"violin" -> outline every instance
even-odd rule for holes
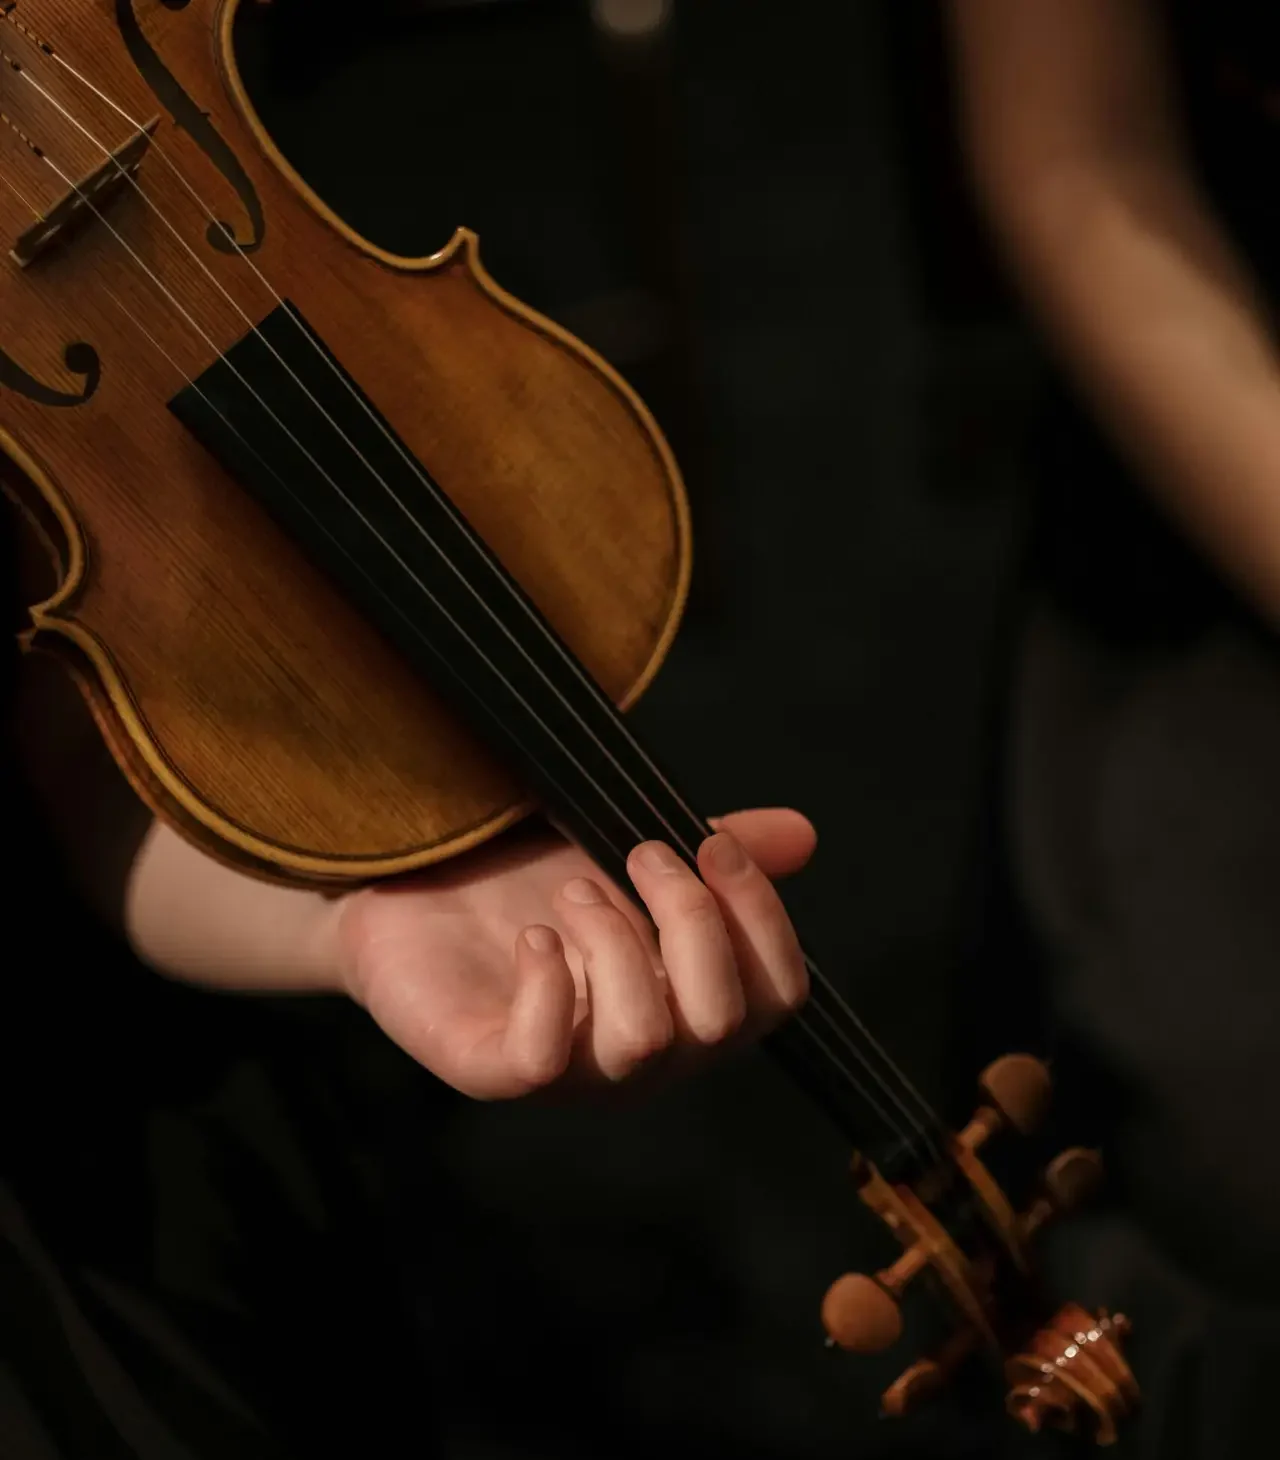
[[[416,871],[460,855],[540,809],[624,887],[627,852],[656,837],[693,862],[708,822],[628,726],[624,713],[655,677],[676,633],[692,572],[689,511],[677,463],[646,406],[603,358],[505,292],[483,269],[475,236],[463,228],[431,258],[397,258],[357,236],[292,170],[256,116],[236,64],[236,21],[245,0],[0,0],[0,440],[5,486],[55,566],[57,590],[31,607],[23,647],[55,656],[75,679],[115,760],[150,810],[210,855],[258,878],[335,890]],[[937,1352],[914,1361],[882,1397],[885,1412],[901,1415],[974,1359],[1003,1373],[1009,1414],[1032,1431],[1050,1424],[1110,1443],[1139,1396],[1120,1347],[1127,1320],[1069,1304],[1043,1323],[1033,1257],[1036,1232],[1083,1200],[1100,1175],[1096,1153],[1072,1148],[1045,1164],[1034,1144],[1051,1094],[1044,1065],[1010,1054],[985,1071],[978,1110],[958,1132],[935,1112],[811,958],[811,999],[767,1047],[851,1141],[855,1192],[902,1248],[882,1272],[839,1277],[821,1305],[829,1342],[858,1354],[892,1349],[921,1305],[942,1335]]]

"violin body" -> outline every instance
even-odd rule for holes
[[[691,866],[710,827],[619,716],[652,679],[677,629],[691,569],[688,509],[676,464],[649,412],[603,360],[491,281],[466,230],[427,260],[396,259],[356,236],[295,175],[256,119],[235,66],[235,20],[244,0],[20,0],[0,7],[0,219],[10,260],[0,268],[0,478],[54,565],[53,591],[31,607],[26,646],[58,657],[74,675],[116,760],[150,809],[211,855],[263,878],[333,888],[409,872],[478,846],[538,803],[623,887],[628,852],[650,836],[665,839]],[[857,1192],[902,1248],[891,1267],[838,1280],[822,1309],[830,1340],[858,1354],[895,1346],[904,1329],[898,1301],[926,1288],[946,1295],[954,1333],[936,1354],[913,1362],[884,1397],[886,1413],[903,1413],[977,1354],[1004,1368],[1009,1412],[1025,1427],[1082,1428],[1109,1444],[1138,1396],[1118,1346],[1128,1321],[1067,1304],[1042,1328],[1032,1282],[1032,1239],[1085,1196],[1098,1175],[1092,1153],[1071,1149],[1007,1191],[986,1161],[1035,1132],[1048,1097],[1048,1074],[1035,1060],[1012,1055],[989,1068],[976,1115],[957,1133],[929,1105],[809,956],[809,1003],[770,1037],[769,1048],[855,1144]]]
[[[57,590],[32,609],[28,646],[58,656],[74,674],[118,763],[151,809],[220,860],[277,880],[328,886],[407,872],[471,849],[529,810],[528,793],[175,416],[168,403],[285,299],[305,318],[616,705],[631,704],[653,677],[676,631],[690,578],[689,516],[678,468],[655,422],[632,390],[591,350],[502,291],[481,266],[475,237],[464,229],[430,259],[397,259],[356,236],[295,175],[257,120],[238,74],[233,37],[240,0],[22,0],[0,23],[0,172],[0,222],[6,248],[85,198],[97,199],[26,265],[0,268],[0,445],[8,483],[57,565]],[[137,187],[124,184],[107,151],[136,167]]]

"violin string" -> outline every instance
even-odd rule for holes
[[[316,408],[361,461],[370,475],[382,488],[420,534],[438,554],[443,562],[455,573],[476,599],[479,604],[493,619],[495,623],[529,662],[555,696],[570,711],[596,743],[609,762],[633,788],[641,799],[662,823],[672,837],[682,848],[691,860],[695,858],[695,853],[662,814],[659,808],[654,805],[624,768],[608,750],[578,713],[570,700],[566,699],[556,688],[533,658],[528,653],[493,610],[491,606],[474,588],[449,557],[404,505],[398,494],[380,476],[339,425],[319,403],[314,396],[288,364],[261,334],[257,327],[225,289],[195,252],[191,248],[151,199],[137,183],[135,179],[122,168],[107,148],[97,139],[55,98],[36,82],[26,71],[22,70],[19,74],[25,76],[30,84],[102,152],[111,161],[115,163],[118,172],[143,198],[150,210],[155,214],[174,237],[181,247],[185,250],[239,314],[252,331],[258,336]],[[889,1067],[897,1077],[900,1083],[915,1100],[925,1114],[926,1122],[934,1121],[938,1119],[919,1093],[906,1079],[894,1063],[872,1038],[862,1021],[848,1005],[837,989],[826,980],[816,966],[811,958],[805,953],[804,958],[810,976],[814,983],[822,987],[834,997],[839,1004],[843,1006],[847,1015],[855,1025],[862,1032],[863,1036]],[[928,1143],[932,1147],[934,1156],[940,1159],[941,1154],[928,1133],[928,1124],[922,1127],[918,1118],[909,1111],[893,1087],[875,1070],[866,1056],[856,1045],[845,1031],[841,1029],[831,1013],[820,1002],[815,1001],[813,1008],[823,1016],[834,1031],[855,1054],[859,1060],[890,1098],[910,1124],[920,1130]],[[200,328],[192,317],[160,282],[155,276],[151,275],[153,281],[168,298],[170,303],[181,313],[191,327],[204,339],[206,344],[217,353],[217,348],[209,338]],[[350,502],[337,486],[336,482],[319,465],[310,454],[304,450],[304,454],[321,473],[346,504],[354,510]],[[263,407],[277,425],[284,429],[283,425],[257,393],[252,391],[248,385],[238,373],[233,371],[244,387]],[[116,231],[106,224],[109,230],[126,249],[140,267],[145,267],[134,251],[128,246]],[[80,189],[70,180],[62,170],[55,167],[55,170],[63,181],[70,187],[84,200],[84,196]],[[416,462],[410,462],[428,489],[435,493],[434,484],[422,474]],[[196,196],[191,188],[179,170],[175,169],[170,161],[170,168],[192,195]],[[303,336],[310,341],[310,337],[293,315],[286,305],[286,311],[294,321]],[[254,271],[280,303],[284,303],[254,266]],[[629,731],[625,731],[627,737],[644,758],[648,762],[648,757],[634,740]],[[673,791],[673,797],[679,803],[689,816],[691,820],[698,820]],[[641,839],[639,831],[627,818],[623,818],[631,828],[637,839]],[[546,726],[527,703],[522,701],[546,731]],[[300,449],[303,449],[291,432],[285,431]],[[589,684],[592,682],[579,669],[579,676]],[[212,219],[212,212],[201,203],[203,211]],[[359,395],[347,385],[348,391],[359,401]],[[242,250],[236,245],[236,252],[248,261]],[[619,814],[611,799],[606,796],[612,809]],[[102,217],[90,202],[89,205],[96,216]],[[327,360],[327,356],[315,346],[321,357]],[[576,663],[571,656],[566,656],[576,668]],[[506,585],[506,580],[499,575],[499,581]],[[596,786],[597,790],[602,789],[594,782],[594,778],[588,777]],[[395,555],[403,567],[405,566],[397,553]],[[558,643],[551,634],[547,636],[554,642]],[[388,431],[389,439],[395,440]],[[586,771],[579,765],[578,770]],[[517,595],[518,601],[523,602]],[[402,455],[404,448],[400,448]],[[566,653],[562,648],[561,653]],[[665,781],[658,771],[659,776]],[[561,746],[562,751],[566,747]],[[384,433],[387,428],[383,427]],[[392,551],[387,544],[388,549]]]
[[[100,283],[100,288],[134,327],[236,439],[278,483],[326,536],[339,547],[343,546],[310,507],[304,498],[292,488],[276,469],[238,429],[217,404],[173,357],[109,286]],[[360,562],[344,551],[344,555],[390,609],[399,616],[415,637],[426,645],[429,641],[419,625],[404,611]],[[540,762],[539,767],[569,804],[601,840],[612,846],[607,835]],[[451,620],[458,632],[467,637],[460,625]],[[471,647],[483,658],[482,652],[472,642]],[[432,599],[443,614],[443,608]]]
[[[409,522],[432,547],[575,718],[655,815],[688,858],[694,859],[694,851],[610,753],[568,698],[556,691],[550,680],[449,556],[434,541],[396,492],[377,474],[340,425],[323,407],[258,327],[164,215],[134,177],[115,164],[117,169],[167,228],[373,476]],[[417,461],[358,392],[353,389],[335,363],[308,332],[253,259],[223,227],[211,208],[158,141],[152,147],[211,224],[225,232],[233,249],[291,321],[307,343],[332,372],[435,500],[442,501],[442,494]],[[599,686],[485,554],[476,554],[594,699],[606,711],[628,745],[660,783],[692,823],[700,820],[614,709]],[[928,1122],[938,1119],[927,1102],[874,1037],[836,985],[827,980],[808,953],[802,954],[811,980],[827,993],[913,1099]],[[56,52],[52,58],[79,82],[136,129],[140,123]],[[112,161],[112,154],[25,71],[26,79]],[[821,1010],[840,1034],[833,1017]]]
[[[693,851],[687,845],[658,809],[634,781],[626,772],[624,767],[610,754],[605,746],[600,742],[598,738],[577,712],[571,701],[567,700],[556,688],[550,681],[540,667],[523,648],[493,611],[491,606],[476,591],[472,586],[459,571],[448,556],[434,541],[421,525],[405,507],[398,495],[379,475],[363,455],[350,440],[342,429],[338,422],[334,421],[330,415],[323,408],[292,369],[274,349],[269,342],[263,339],[263,343],[267,345],[271,352],[290,376],[292,376],[295,381],[325,418],[327,422],[333,426],[335,430],[344,440],[352,450],[359,458],[366,469],[370,474],[383,488],[391,499],[405,514],[409,521],[417,528],[419,532],[430,544],[435,549],[442,559],[459,577],[459,578],[472,593],[484,609],[486,609],[499,627],[506,634],[529,661],[532,666],[547,683],[549,687],[556,696],[571,712],[587,732],[594,739],[601,750],[614,769],[618,770],[633,788],[649,808],[657,817],[667,829],[674,839],[681,845],[687,856],[693,859],[694,855]],[[43,97],[48,101],[63,115],[84,135],[96,146],[102,151],[109,161],[115,163],[117,172],[131,185],[135,188],[144,199],[148,206],[156,215],[171,233],[179,243],[202,269],[224,296],[228,300],[254,332],[259,334],[259,339],[263,338],[253,323],[230,295],[194,252],[164,215],[160,211],[152,201],[138,185],[134,179],[121,167],[109,150],[102,145],[61,103],[36,82],[21,67],[15,67],[19,74],[24,76]],[[920,1128],[919,1120],[908,1111],[903,1103],[891,1086],[875,1071],[870,1062],[863,1053],[859,1050],[852,1040],[844,1030],[840,1029],[833,1016],[824,1008],[820,1002],[815,1001],[814,1008],[825,1017],[827,1021],[832,1027],[838,1036],[842,1038],[847,1046],[852,1049],[868,1072],[875,1076],[877,1082],[886,1092],[897,1106],[902,1113],[914,1127]],[[905,1079],[893,1063],[882,1051],[879,1051],[886,1062],[894,1071],[897,1075],[900,1081],[907,1089],[909,1093],[915,1097],[917,1102],[925,1112],[927,1119],[937,1119],[919,1094]],[[206,343],[216,352],[216,347],[208,337],[199,327],[189,313],[176,300],[169,291],[160,286],[168,298],[170,303],[182,314],[192,328],[205,339]],[[811,977],[814,982],[826,987],[831,992],[832,992],[840,1003],[844,1004],[844,1002],[838,991],[825,980],[811,959],[805,954],[805,962]],[[310,454],[304,451],[307,456],[330,484],[346,504],[350,507],[353,506],[346,497],[341,493],[336,484],[328,474],[319,465]],[[82,201],[88,201],[82,192],[66,175],[62,170],[53,165],[50,158],[50,163],[61,179],[81,197]],[[856,1014],[845,1005],[846,1010],[855,1024],[862,1028],[864,1035],[870,1043],[875,1044],[874,1040],[871,1040],[869,1034]],[[135,253],[125,245],[123,240],[110,225],[106,225],[119,242],[124,246],[140,267],[145,267]],[[169,164],[170,168],[193,196],[195,196],[194,191],[182,176],[181,172],[174,168],[171,162]],[[256,396],[256,392],[249,391],[253,395],[277,424],[281,424],[275,415],[261,398]],[[434,485],[430,482],[429,478],[425,478],[422,474],[416,463],[411,461],[416,473],[421,477],[428,489],[434,491]],[[684,807],[678,796],[674,794],[674,790],[668,785],[668,789],[672,790],[674,798],[682,807],[691,820],[697,820],[688,808]],[[640,834],[638,829],[628,819],[624,818],[631,827],[633,834],[639,839]],[[532,709],[522,698],[522,703],[526,703],[526,707],[543,726],[544,730],[546,729],[545,725]],[[305,330],[303,330],[300,322],[295,319],[293,320],[305,338],[310,339],[310,337]],[[627,738],[632,739],[636,749],[643,755],[646,762],[648,758],[627,731]],[[255,266],[254,271],[263,282],[266,287],[274,294],[275,290],[270,290],[270,286],[266,284],[266,281]],[[927,1127],[921,1129],[927,1140],[932,1147],[933,1143],[927,1132]],[[579,677],[584,679],[589,684],[592,682],[578,669]],[[358,395],[348,384],[347,388],[354,397],[358,400]],[[234,372],[242,383],[248,391],[249,388],[246,382],[238,376],[238,372]],[[616,814],[618,809],[613,804],[611,798],[606,797]],[[209,210],[201,204],[207,216],[212,217],[211,210]],[[101,216],[96,208],[89,204],[96,216]],[[236,245],[236,251],[241,254],[241,258],[245,257],[242,250]],[[290,319],[294,318],[291,311],[285,306],[285,312],[290,315]],[[576,663],[571,657],[566,655],[572,665],[577,668]],[[934,1146],[934,1155],[940,1157],[941,1153]],[[321,357],[327,359],[317,345],[316,348]],[[505,580],[499,574],[499,581],[508,586]],[[295,442],[302,449],[296,439],[292,437],[292,433],[287,432]],[[152,274],[153,281],[159,286],[159,282]],[[557,645],[559,647],[558,642],[554,640],[554,636],[550,636]],[[577,768],[581,771],[585,769],[579,765]],[[389,432],[387,432],[388,437],[394,441]],[[566,749],[562,744],[560,748],[562,751]],[[588,777],[595,785],[594,778]],[[402,456],[404,455],[403,448],[400,448]],[[866,1098],[866,1093],[863,1089],[864,1098]],[[562,648],[560,653],[564,654],[565,652]],[[399,561],[399,555],[395,554],[395,555]],[[830,1050],[826,1051],[830,1057]],[[283,305],[283,300],[278,301]],[[342,379],[340,372],[338,377]],[[277,301],[280,297],[276,295]],[[122,110],[117,107],[117,111]],[[661,777],[664,781],[666,777]],[[370,412],[371,417],[374,414]],[[600,789],[597,783],[597,789]],[[651,766],[653,762],[649,762]],[[883,1119],[883,1112],[881,1112]],[[385,427],[383,429],[385,433]]]
[[[102,291],[207,407],[275,479],[280,486],[339,550],[370,587],[401,620],[409,631],[425,645],[430,643],[420,625],[390,596],[376,579],[345,547],[311,509],[305,500],[239,431],[221,409],[189,375],[138,318],[108,286],[101,284]],[[829,1046],[818,1032],[806,1025],[801,1010],[795,1017],[831,1063],[898,1137],[910,1146],[910,1140],[858,1077]],[[564,800],[617,856],[624,857],[627,849],[621,848],[597,825],[569,791],[538,761],[540,771],[557,790]]]
[[[575,717],[605,755],[606,758],[631,786],[691,859],[694,857],[693,849],[690,848],[582,718],[570,701],[558,690],[493,610],[492,607],[464,576],[446,553],[434,540],[408,509],[393,488],[382,478],[350,439],[337,421],[323,408],[305,384],[268,341],[266,341],[254,323],[164,215],[154,202],[137,183],[136,180],[122,168],[107,148],[75,118],[59,101],[29,75],[25,68],[18,71],[40,95],[52,105],[95,146],[112,162],[115,163],[118,173],[143,197],[145,204],[160,220],[181,246],[260,339],[317,409],[360,460],[370,475],[477,600],[481,607],[488,612],[494,621],[515,646],[526,658],[553,693]],[[247,262],[267,289],[284,308],[306,340],[313,345],[319,355],[336,373],[349,392],[364,408],[412,468],[427,488],[438,496],[438,488],[423,474],[418,463],[404,451],[404,449],[351,386],[310,336],[285,303],[270,285],[255,264],[232,239],[235,250],[245,262]],[[876,1051],[886,1062],[903,1086],[914,1097],[929,1120],[936,1120],[935,1114],[889,1057],[876,1043],[856,1014],[842,997],[838,990],[821,975],[821,972],[806,954],[805,961],[812,979],[831,993]],[[830,1013],[819,1004],[814,1005],[822,1013],[837,1034],[855,1051],[862,1064],[876,1077],[877,1081],[912,1125],[919,1126],[918,1120],[906,1108],[888,1083],[873,1070],[871,1064],[843,1030],[837,1025]],[[347,505],[357,511],[325,470],[301,446],[269,407],[235,371],[241,383],[272,418],[303,451]],[[217,348],[188,312],[152,273],[152,280],[168,298],[171,305],[181,313],[192,329],[195,330],[216,353]],[[654,765],[637,741],[623,726],[626,737],[641,756],[664,783],[676,801],[695,823],[698,820]],[[552,634],[545,635],[556,647],[581,680],[603,700],[602,692]],[[167,165],[215,225],[219,226],[212,212],[200,199],[181,172],[160,148]],[[47,159],[57,174],[68,187],[72,188],[100,219],[101,215],[85,197],[83,193],[61,169]],[[123,238],[103,220],[104,224],[116,238],[123,245],[137,264],[150,274],[136,253],[124,242]],[[493,569],[502,585],[510,589],[510,585],[486,557],[482,560]],[[539,627],[544,627],[520,596],[513,593],[513,596],[529,612]],[[96,89],[69,66],[65,67],[97,93]],[[127,118],[128,114],[104,96],[108,104]],[[525,705],[546,731],[547,728],[530,706]],[[626,817],[625,819],[639,840],[639,832]],[[613,805],[612,800],[606,796],[612,809],[619,815],[617,807]],[[407,567],[396,553],[395,555],[407,572]],[[597,790],[601,789],[588,774]],[[586,774],[584,767],[578,766],[579,770]],[[935,1149],[934,1155],[942,1154]],[[387,543],[388,550],[394,551]],[[613,707],[606,705],[611,712]]]
[[[426,636],[411,617],[407,615],[313,513],[305,501],[239,432],[221,410],[113,292],[104,284],[103,291],[188,385],[273,476],[290,496],[317,525],[420,641],[428,643]],[[498,668],[432,593],[358,509],[296,440],[247,381],[226,362],[245,390],[298,446],[330,483],[336,492],[361,519],[370,532],[395,558],[410,580],[451,624],[480,660],[484,661],[498,680],[507,683]],[[803,1008],[794,1018],[823,1052],[831,1064],[907,1147],[912,1147],[914,1142],[850,1067],[835,1052],[805,1018]],[[540,723],[550,739],[563,751],[571,765],[589,781],[619,819],[631,829],[634,838],[638,841],[641,835],[591,775],[556,738],[533,709],[514,687],[506,684],[530,715]],[[541,762],[536,762],[540,770],[564,798],[567,803],[618,857],[625,858],[627,849],[618,847],[608,835],[600,829],[574,798],[546,768]],[[83,200],[160,291],[180,313],[186,313],[163,284],[101,215],[92,202],[79,193]],[[49,158],[50,166],[65,180],[61,170]],[[868,1074],[874,1076],[874,1071],[867,1067]]]
[[[228,360],[223,359],[226,367],[245,391],[326,481],[335,494],[389,554],[415,586],[467,641],[469,647],[504,685],[515,693],[526,710],[553,743],[563,750],[551,729],[536,711],[502,675],[498,667],[444,607],[391,543],[380,534],[376,527],[238,369]],[[45,158],[55,173],[72,188],[160,293],[210,349],[217,353],[217,346],[172,292],[88,198],[51,159]],[[586,768],[574,763],[576,767],[592,785],[616,816],[639,835],[638,831]],[[188,385],[196,384],[183,372]]]
[[[250,255],[221,224],[214,211],[157,140],[151,146],[210,223],[224,232],[236,255],[245,263],[277,305],[283,308],[301,336],[327,366],[430,494],[439,499],[440,490],[369,403],[352,388],[339,368],[305,328]],[[803,955],[810,978],[829,993],[833,1000],[915,1101],[928,1122],[938,1119],[932,1108],[874,1036],[835,984],[826,979],[808,953]],[[553,633],[548,633],[540,618],[520,593],[515,592],[501,572],[482,553],[477,557],[494,572],[496,580],[528,617],[601,708],[612,716],[615,709],[593,678]],[[248,325],[299,385],[368,468],[368,464],[337,422],[330,418],[291,368],[193,250],[175,232],[175,235]],[[616,723],[630,750],[638,756],[688,818],[695,823],[700,820],[621,718]],[[141,124],[107,94],[57,53],[53,53],[52,59],[131,126],[138,128]],[[380,483],[411,524],[426,537],[421,525],[396,493],[379,478]],[[167,227],[174,231],[134,177],[128,176],[128,181]],[[690,858],[694,854],[659,811],[649,803],[669,833]],[[439,555],[483,605],[484,601],[445,552]],[[575,706],[561,695],[561,700],[594,739],[598,739],[577,713]],[[622,773],[638,794],[644,795],[619,764]],[[510,633],[495,615],[494,620],[510,639]],[[541,678],[547,679],[535,663]]]
[[[37,223],[41,221],[42,216],[35,206],[15,184],[4,174],[0,172],[0,181],[31,213]]]

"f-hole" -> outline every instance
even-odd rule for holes
[[[249,219],[250,231],[248,238],[239,237],[233,225],[224,221],[211,223],[205,235],[210,246],[222,253],[253,252],[260,248],[266,233],[265,214],[255,187],[234,153],[210,121],[165,66],[145,35],[136,12],[136,0],[115,0],[117,27],[138,71],[177,125],[193,139],[236,193]],[[158,0],[167,9],[178,12],[189,7],[190,0]]]
[[[60,391],[47,385],[31,374],[0,348],[0,387],[7,388],[41,405],[57,408],[75,407],[85,404],[97,392],[101,377],[101,360],[94,348],[83,341],[68,346],[64,354],[64,363],[72,374],[83,377],[85,382],[83,390],[79,392]]]

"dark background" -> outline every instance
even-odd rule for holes
[[[783,802],[812,814],[822,836],[817,862],[789,891],[791,909],[822,964],[925,1089],[944,1097],[978,1068],[978,1027],[1007,995],[983,943],[1003,678],[1027,506],[1018,455],[1021,408],[1038,362],[986,261],[954,149],[945,60],[933,0],[675,0],[671,24],[649,45],[609,44],[583,0],[491,0],[398,20],[379,7],[280,1],[244,26],[243,64],[270,131],[305,177],[361,234],[404,255],[434,252],[460,223],[478,230],[487,266],[501,284],[591,342],[641,390],[672,437],[686,470],[698,526],[698,584],[683,636],[635,719],[707,808]],[[756,1056],[627,1113],[466,1105],[395,1062],[369,1071],[381,1153],[393,1175],[387,1239],[433,1350],[423,1418],[445,1430],[449,1456],[650,1457],[656,1446],[744,1457],[983,1453],[989,1438],[946,1407],[902,1427],[873,1421],[879,1368],[823,1352],[816,1310],[829,1280],[883,1257],[845,1182],[846,1150],[764,1059]]]

